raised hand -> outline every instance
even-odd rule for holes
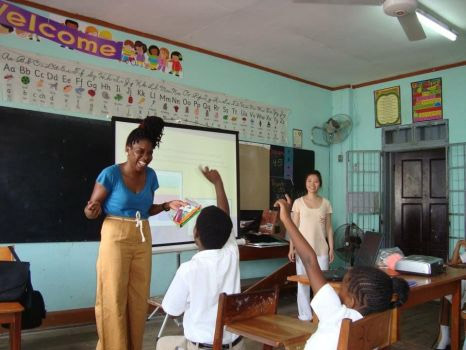
[[[201,172],[203,173],[204,177],[214,185],[222,181],[220,175],[216,169],[209,169],[208,165],[204,167],[200,167]]]

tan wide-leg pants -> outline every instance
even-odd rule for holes
[[[107,217],[103,224],[101,232],[101,240],[96,268],[97,268],[97,287],[95,311],[97,328],[99,339],[96,350],[141,350],[148,305],[147,300],[149,295],[152,253],[151,248],[151,234],[148,220],[142,220],[145,242],[142,242],[140,229],[136,227],[136,222],[113,217]]]

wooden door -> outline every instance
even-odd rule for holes
[[[448,207],[445,159],[445,149],[440,149],[398,153],[394,154],[394,226],[394,235],[395,243],[406,255],[418,254],[442,257],[444,259],[448,259]]]

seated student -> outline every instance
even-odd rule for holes
[[[214,184],[217,198],[217,206],[210,206],[202,209],[197,219],[194,231],[195,244],[199,247],[199,252],[193,256],[191,260],[182,264],[179,268],[168,290],[163,299],[162,306],[165,312],[173,316],[178,316],[184,313],[183,322],[184,336],[169,336],[160,338],[157,344],[157,349],[164,350],[182,349],[186,350],[197,349],[211,349],[214,336],[219,296],[222,292],[231,294],[240,292],[239,256],[238,247],[232,229],[232,222],[229,216],[229,207],[221,178],[218,172],[205,167],[202,171],[207,180]],[[242,338],[228,332],[223,333],[223,349],[243,350],[243,343]]]
[[[277,201],[275,205],[280,207],[280,218],[285,226],[297,252],[302,260],[314,294],[311,305],[319,320],[317,331],[308,339],[304,350],[336,350],[338,342],[342,319],[347,318],[356,321],[373,312],[380,312],[400,305],[407,300],[409,289],[407,282],[400,278],[391,278],[381,270],[371,267],[356,267],[348,271],[344,277],[339,294],[326,281],[319,266],[317,257],[313,249],[303,237],[293,222],[290,216],[290,204],[282,199]],[[395,292],[398,296],[397,300],[393,302],[392,297]],[[290,202],[288,195],[287,201]]]
[[[449,325],[451,304],[451,294],[442,299],[440,315],[440,331],[439,338],[434,346],[436,350],[440,350],[449,349],[450,341],[450,329]],[[461,248],[466,249],[466,240],[459,240],[456,244],[449,265],[454,266],[466,263],[466,251],[460,252]],[[462,295],[461,302],[461,307],[462,309],[466,301],[466,281],[462,280],[461,283],[461,291]],[[463,350],[466,350],[466,340],[463,344]],[[466,330],[466,323],[463,328]]]

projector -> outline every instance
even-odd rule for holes
[[[395,270],[401,272],[412,274],[427,275],[434,275],[442,273],[444,270],[444,262],[442,258],[420,255],[410,255],[403,258],[396,262],[395,266]]]

